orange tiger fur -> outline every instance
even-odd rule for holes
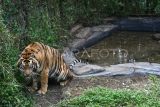
[[[23,73],[25,77],[31,77],[29,76],[35,77],[35,76],[40,78],[38,79],[33,78],[32,82],[31,91],[36,91],[38,87],[37,86],[37,82],[40,81],[40,88],[38,91],[39,94],[44,94],[47,92],[48,84],[48,80],[49,78],[53,78],[57,80],[62,85],[64,85],[73,78],[73,76],[69,68],[64,61],[63,57],[58,50],[38,42],[34,42],[34,43],[29,44],[22,52],[18,61],[17,64],[19,68]]]

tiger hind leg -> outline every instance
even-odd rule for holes
[[[67,79],[68,80],[60,81],[60,85],[63,86],[64,86],[70,83],[73,78],[72,74],[71,76],[70,74]]]
[[[60,85],[63,86],[67,85],[70,81],[68,80],[64,80],[66,81],[62,81],[61,80]]]

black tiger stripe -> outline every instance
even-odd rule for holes
[[[40,60],[35,57],[34,59],[38,61],[36,62],[38,62],[40,67],[39,66],[39,70],[41,71],[45,68],[43,67],[49,67],[49,78],[55,78],[58,80],[56,81],[64,80],[68,78],[67,76],[71,76],[69,67],[65,64],[63,57],[59,51],[58,50],[43,44],[44,43],[35,42],[33,43],[32,43],[28,46],[25,48],[26,53],[27,51],[28,53],[28,49],[31,47],[35,47],[37,48],[34,50],[39,50],[38,53],[41,53],[44,59]],[[75,64],[77,62],[79,62],[77,61],[75,62],[73,63]],[[41,72],[36,71],[38,72],[36,73],[41,73]],[[33,67],[35,70],[35,65]],[[35,55],[36,57],[37,52]]]
[[[78,63],[82,63],[80,64],[84,63],[82,64],[88,64],[88,62],[84,61],[83,61],[80,59],[76,59],[70,63],[69,66],[70,69],[73,70],[73,67]]]

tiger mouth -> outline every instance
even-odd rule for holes
[[[25,78],[29,78],[32,77],[32,74],[28,74],[30,75],[24,75]]]

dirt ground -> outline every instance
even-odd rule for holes
[[[72,97],[80,95],[84,90],[92,87],[101,86],[114,89],[124,89],[122,88],[133,89],[144,90],[149,84],[148,76],[143,76],[136,75],[132,76],[124,76],[106,77],[99,77],[81,78],[76,78],[71,81],[71,83],[64,87],[60,86],[57,84],[50,83],[48,91],[46,95],[40,96],[34,95],[34,97],[36,101],[35,107],[56,107],[56,104],[60,101],[68,97]]]

